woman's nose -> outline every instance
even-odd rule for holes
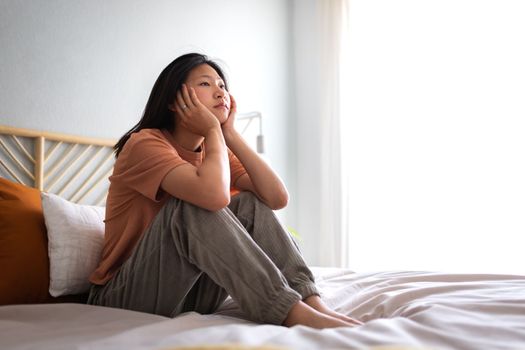
[[[220,98],[224,97],[224,92],[221,88],[217,87],[214,92],[215,98]]]

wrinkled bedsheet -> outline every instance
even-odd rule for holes
[[[202,315],[192,312],[181,315],[173,319],[131,311],[77,304],[14,305],[0,307],[0,349],[172,349],[182,346],[221,344],[272,345],[290,349],[363,349],[395,345],[413,349],[525,349],[525,276],[470,274],[453,274],[413,271],[359,273],[337,268],[313,268],[324,299],[328,305],[339,311],[364,321],[364,326],[319,330],[298,326],[290,328],[268,325],[258,325],[243,319],[243,314],[230,299],[213,315]]]

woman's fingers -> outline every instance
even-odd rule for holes
[[[189,94],[193,104],[198,107],[198,106],[202,105],[201,104],[200,100],[199,100],[194,88],[192,86],[189,90]]]
[[[185,105],[189,108],[195,107],[197,105],[193,100],[191,96],[190,98],[190,93],[186,84],[183,84],[182,89],[182,95],[184,102]],[[191,88],[190,88],[190,89],[194,90]],[[182,107],[184,107],[183,105]]]
[[[179,103],[176,103],[175,106],[175,111],[176,113],[179,117],[180,122],[184,125],[186,124],[185,121],[185,120],[187,117],[184,112],[184,111]],[[186,109],[187,111],[187,108]]]
[[[234,114],[237,110],[237,104],[235,98],[234,99],[233,95],[229,94],[230,100],[230,113],[234,112]]]
[[[230,105],[229,118],[230,118],[234,119],[236,115],[237,109],[237,104],[235,98],[231,94],[229,95],[230,99]]]
[[[176,96],[176,100],[175,107],[178,114],[179,112],[179,114],[188,110],[188,107],[183,98],[182,95],[181,91],[178,91]],[[177,108],[178,107],[180,108]]]
[[[189,88],[183,83],[182,89],[176,93],[175,111],[178,116],[181,125],[193,132],[200,135],[205,136],[208,130],[216,124],[218,124],[218,120],[214,116],[211,111],[200,102],[193,88]]]

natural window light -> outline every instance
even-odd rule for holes
[[[421,1],[357,0],[350,3],[349,30],[346,34],[342,81],[342,149],[349,247],[348,266],[357,271],[393,269],[432,270],[459,272],[525,273],[523,257],[525,242],[525,1],[465,0]]]

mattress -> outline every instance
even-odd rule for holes
[[[247,346],[275,346],[288,349],[362,349],[391,346],[415,349],[525,349],[525,276],[476,274],[452,274],[418,271],[394,271],[359,273],[337,268],[313,268],[323,298],[327,304],[335,309],[365,322],[363,326],[319,330],[298,326],[288,328],[280,326],[255,324],[247,320],[231,299],[227,300],[214,315],[201,315],[194,312],[186,313],[172,319],[160,316],[124,310],[79,304],[8,305],[0,307],[0,349],[171,349],[188,346],[240,344]]]

